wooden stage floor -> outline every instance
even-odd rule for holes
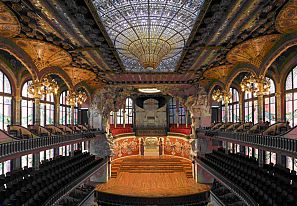
[[[187,173],[191,172],[191,162],[181,158],[176,158],[168,156],[163,157],[129,157],[118,160],[112,162],[112,169],[113,177],[106,184],[97,185],[96,190],[98,191],[115,194],[131,196],[152,197],[162,197],[181,196],[200,193],[209,190],[211,186],[204,184],[199,184]]]

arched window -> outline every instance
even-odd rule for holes
[[[54,124],[54,113],[55,109],[54,100],[54,95],[52,94],[48,94],[44,96],[43,96],[40,102],[40,125],[42,126],[50,124]]]
[[[126,107],[125,111],[126,109],[125,123],[128,124],[133,124],[134,110],[133,105],[133,101],[132,99],[128,97],[127,99],[126,97]]]
[[[228,106],[228,122],[239,122],[240,118],[239,109],[239,95],[238,91],[234,88],[230,88],[231,98],[229,101]]]
[[[253,122],[254,124],[258,123],[258,105],[257,96],[252,93],[245,92],[244,95],[244,108],[245,122]]]
[[[178,114],[178,119],[176,119],[176,111],[177,103],[176,98],[174,98],[172,97],[169,101],[168,105],[169,117],[169,124],[178,124],[176,123],[182,124],[186,124],[186,117],[188,121],[187,123],[190,124],[190,114],[185,107],[182,106],[180,102],[178,106],[179,111]]]
[[[35,114],[34,107],[34,96],[28,93],[28,87],[31,83],[32,85],[32,80],[31,80],[24,82],[22,89],[22,93],[21,112],[21,125],[25,127],[26,127],[29,125],[33,125],[34,123],[34,112]]]
[[[285,89],[285,93],[286,111],[286,121],[289,121],[291,126],[296,126],[297,124],[297,65],[295,68],[290,71],[286,79]]]
[[[3,130],[7,130],[7,125],[11,124],[12,114],[12,91],[10,82],[5,74],[0,70],[0,129]]]
[[[265,77],[269,80],[270,84],[270,87],[269,94],[264,96],[264,121],[267,121],[273,124],[276,122],[276,108],[275,91],[275,85],[273,80],[269,78]]]
[[[59,120],[59,124],[65,124],[63,125],[70,124],[71,124],[71,106],[67,104],[66,100],[66,96],[70,95],[68,90],[65,91],[63,91],[60,95],[60,109]]]

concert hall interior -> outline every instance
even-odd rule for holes
[[[297,206],[297,0],[0,0],[0,206],[137,206],[141,205],[198,206]]]

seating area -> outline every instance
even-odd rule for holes
[[[31,206],[39,206],[45,203],[47,199],[61,188],[80,176],[100,162],[100,159],[95,159],[95,156],[79,151],[74,151],[74,156],[57,156],[50,160],[43,161],[38,170],[35,170],[31,168],[27,168],[16,170],[0,176],[0,205],[13,206],[18,206],[22,205]]]
[[[60,201],[59,200],[58,206],[74,206],[78,205],[93,191],[95,187],[90,185],[84,184],[76,188],[72,191],[70,192],[68,196],[64,198]]]
[[[170,125],[169,131],[175,133],[179,133],[187,135],[190,135],[192,131],[191,125],[189,125],[181,124],[177,126],[176,124],[171,124],[173,125]]]
[[[110,132],[111,132],[113,136],[115,136],[120,134],[131,133],[133,132],[133,128],[131,124],[126,124],[125,126],[122,124],[117,124],[116,126],[112,124],[110,126]]]
[[[214,180],[211,190],[211,198],[215,198],[217,200],[211,200],[218,202],[219,205],[220,203],[220,206],[246,206],[246,204],[231,191],[227,188],[218,182],[219,181]]]
[[[296,173],[289,170],[278,165],[274,166],[272,165],[264,165],[264,167],[259,167],[256,159],[247,157],[240,154],[231,153],[227,154],[223,149],[209,154],[206,154],[205,157],[200,157],[202,162],[203,162],[217,171],[222,175],[227,178],[235,184],[243,189],[260,205],[279,205],[284,206],[295,205],[297,198],[297,182]]]

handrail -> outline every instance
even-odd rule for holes
[[[52,146],[58,144],[64,143],[70,141],[86,138],[91,134],[98,134],[103,133],[100,131],[90,131],[86,132],[72,134],[62,135],[55,135],[44,137],[40,137],[21,140],[10,142],[8,142],[0,144],[0,158],[3,157],[11,155],[16,153],[28,151],[44,147]]]
[[[251,206],[256,206],[258,205],[252,197],[242,189],[236,185],[230,180],[222,175],[214,169],[203,162],[199,159],[196,158],[195,160],[199,166],[203,168],[208,171],[211,175],[225,186],[234,193],[244,202],[248,205]]]
[[[219,131],[213,131],[201,129],[197,129],[198,134],[199,133],[205,133],[206,136],[214,138],[223,138],[232,140],[236,141],[240,141],[248,144],[252,144],[260,147],[264,147],[277,150],[283,150],[281,151],[292,153],[295,157],[297,154],[297,140],[293,139],[286,138],[281,136],[274,136],[258,134],[252,134],[231,132]]]
[[[85,180],[91,176],[99,169],[106,164],[106,162],[107,158],[103,159],[102,160],[102,161],[87,172],[80,176],[76,179],[72,181],[71,182],[60,189],[46,201],[43,205],[44,206],[52,206],[56,205],[59,200],[63,197],[68,194]]]

